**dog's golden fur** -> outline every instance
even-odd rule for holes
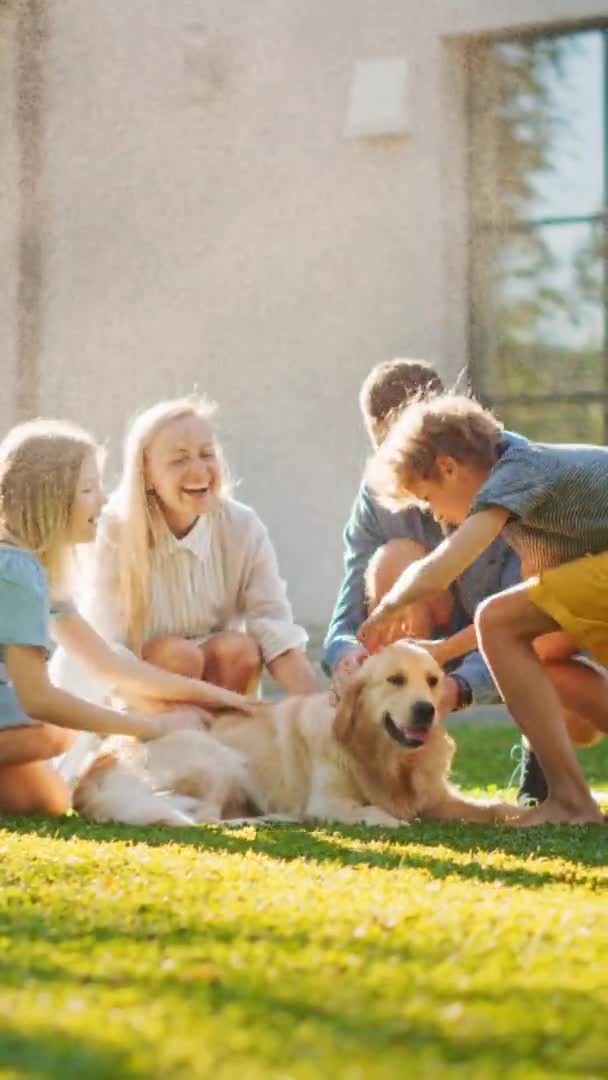
[[[98,821],[116,821],[133,825],[167,824],[176,826],[191,825],[198,821],[219,822],[224,814],[235,816],[244,813],[247,806],[245,795],[247,773],[242,759],[205,732],[185,730],[146,743],[124,736],[113,736],[105,740],[98,755],[80,779],[73,793],[73,807],[85,817]]]
[[[179,824],[189,820],[217,820],[244,813],[395,827],[414,818],[490,822],[504,819],[510,808],[462,799],[446,782],[455,746],[438,717],[442,686],[442,670],[424,649],[406,642],[397,642],[366,661],[354,678],[336,710],[325,693],[257,705],[252,718],[231,712],[220,714],[206,733],[180,732],[147,745],[145,762],[137,766],[141,783],[148,783],[151,799],[162,798],[171,812],[155,818]],[[100,770],[95,764],[82,779],[75,794],[75,805],[87,816],[125,821],[135,797],[133,786],[112,783],[112,770],[134,768],[119,751],[118,761]],[[155,793],[161,787],[170,792],[162,796]],[[100,773],[106,793],[100,790]]]

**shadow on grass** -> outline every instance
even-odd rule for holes
[[[96,1040],[93,1034],[85,1038],[72,1032],[68,1034],[50,1025],[35,1025],[29,1034],[21,1028],[10,1026],[8,1020],[4,1019],[0,1023],[0,1060],[3,1070],[11,1066],[18,1067],[18,1071],[11,1075],[53,1080],[72,1077],[81,1080],[85,1077],[94,1077],[98,1080],[114,1080],[118,1077],[135,1077],[145,1075],[133,1066],[125,1052],[107,1046]]]
[[[97,842],[143,843],[153,847],[175,845],[230,854],[253,852],[284,861],[304,859],[341,865],[376,867],[387,870],[409,867],[424,870],[438,878],[453,876],[485,882],[497,881],[536,887],[585,875],[581,868],[605,867],[608,857],[608,828],[601,826],[575,827],[560,826],[537,830],[517,830],[504,827],[437,823],[416,824],[393,832],[360,827],[285,825],[260,825],[252,837],[250,829],[199,826],[191,829],[148,828],[142,829],[119,825],[96,825],[71,817],[62,820],[44,818],[4,821],[0,830],[23,836],[35,835],[63,839],[77,838]],[[475,858],[491,852],[527,860],[527,866],[485,866]],[[432,848],[445,849],[472,857],[470,862],[463,863],[442,850],[433,855]],[[561,870],[548,868],[546,860],[560,858],[569,863]],[[388,846],[379,849],[362,846],[377,841]],[[391,840],[399,844],[399,850],[391,850]],[[421,853],[420,845],[432,850]]]
[[[222,1012],[228,1009],[231,1020],[222,1038],[217,1038],[217,1052],[225,1064],[230,1063],[232,1029],[237,1015],[239,1029],[275,1031],[281,1039],[270,1052],[274,1065],[291,1065],[309,1050],[313,1037],[316,1057],[319,1046],[339,1047],[343,1060],[374,1057],[380,1063],[383,1053],[394,1051],[402,1055],[404,1067],[411,1053],[431,1051],[435,1061],[476,1064],[480,1059],[495,1066],[487,1075],[499,1077],[510,1063],[561,1070],[566,1064],[569,1076],[604,1075],[605,1056],[587,1021],[596,1004],[591,995],[564,989],[547,1005],[552,986],[539,986],[532,990],[515,983],[507,990],[502,984],[493,990],[432,989],[433,1005],[422,1017],[408,1014],[407,1007],[400,1007],[399,995],[380,998],[375,990],[355,981],[351,995],[329,993],[320,998],[309,986],[302,988],[297,978],[275,991],[266,979],[241,971],[211,984],[186,982],[173,975],[160,975],[155,982],[128,974],[123,981],[142,990],[142,998],[127,1010],[143,1008],[146,992],[173,1002],[179,1016],[186,1001],[200,1017],[201,1009],[216,1015],[221,1026]],[[50,1025],[36,1027],[30,1034],[11,1028],[5,1020],[0,1025],[0,1052],[3,1065],[18,1064],[22,1074],[39,1078],[72,1077],[112,1078],[149,1075],[134,1064],[127,1053],[106,1047],[98,1039],[67,1035]],[[487,1017],[488,1009],[505,1007],[505,997],[510,996],[518,1011],[507,1031],[497,1030],[495,1023],[469,1024],[463,1035],[458,1024],[446,1031],[444,1011],[478,1009]],[[548,1039],[542,1017],[547,1011],[554,1016],[557,1007],[565,1025],[561,1037]],[[30,977],[45,983],[65,978],[65,973],[49,969],[30,970]],[[102,993],[117,984],[109,979],[90,977],[87,981]],[[196,1062],[197,1027],[191,1032],[192,1066]],[[269,1067],[267,1049],[259,1053]],[[537,1018],[534,1025],[525,1022],[525,1016]]]

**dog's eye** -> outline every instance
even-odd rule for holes
[[[387,681],[393,685],[398,686],[403,686],[406,684],[407,680],[405,675],[401,673],[387,677]]]
[[[434,675],[428,675],[427,678],[427,683],[430,688],[435,688],[438,684],[439,680],[438,676]]]

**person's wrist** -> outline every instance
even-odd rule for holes
[[[343,654],[337,662],[334,668],[334,672],[338,672],[343,670],[347,670],[361,663],[367,656],[367,651],[364,647],[352,648],[349,652]]]
[[[448,663],[451,658],[449,655],[449,651],[444,640],[437,640],[436,642],[432,642],[432,647],[430,650],[432,655],[441,668],[443,667]]]
[[[453,711],[458,711],[471,706],[473,702],[473,693],[470,683],[461,675],[457,673],[453,673],[448,677],[456,685],[456,692],[455,703],[453,707]]]

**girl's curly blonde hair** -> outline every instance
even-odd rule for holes
[[[447,455],[460,463],[480,468],[491,468],[497,460],[497,452],[503,433],[503,426],[490,411],[469,396],[447,392],[421,398],[409,405],[393,424],[385,440],[367,464],[366,481],[381,503],[391,509],[399,509],[408,503],[416,501],[410,489],[411,483],[421,479],[438,480],[437,459]]]
[[[70,520],[80,472],[86,458],[91,454],[101,459],[102,451],[90,434],[78,426],[66,421],[40,418],[15,426],[0,443],[0,540],[25,547],[35,554],[47,571],[54,591],[66,586],[72,546],[69,540]]]

